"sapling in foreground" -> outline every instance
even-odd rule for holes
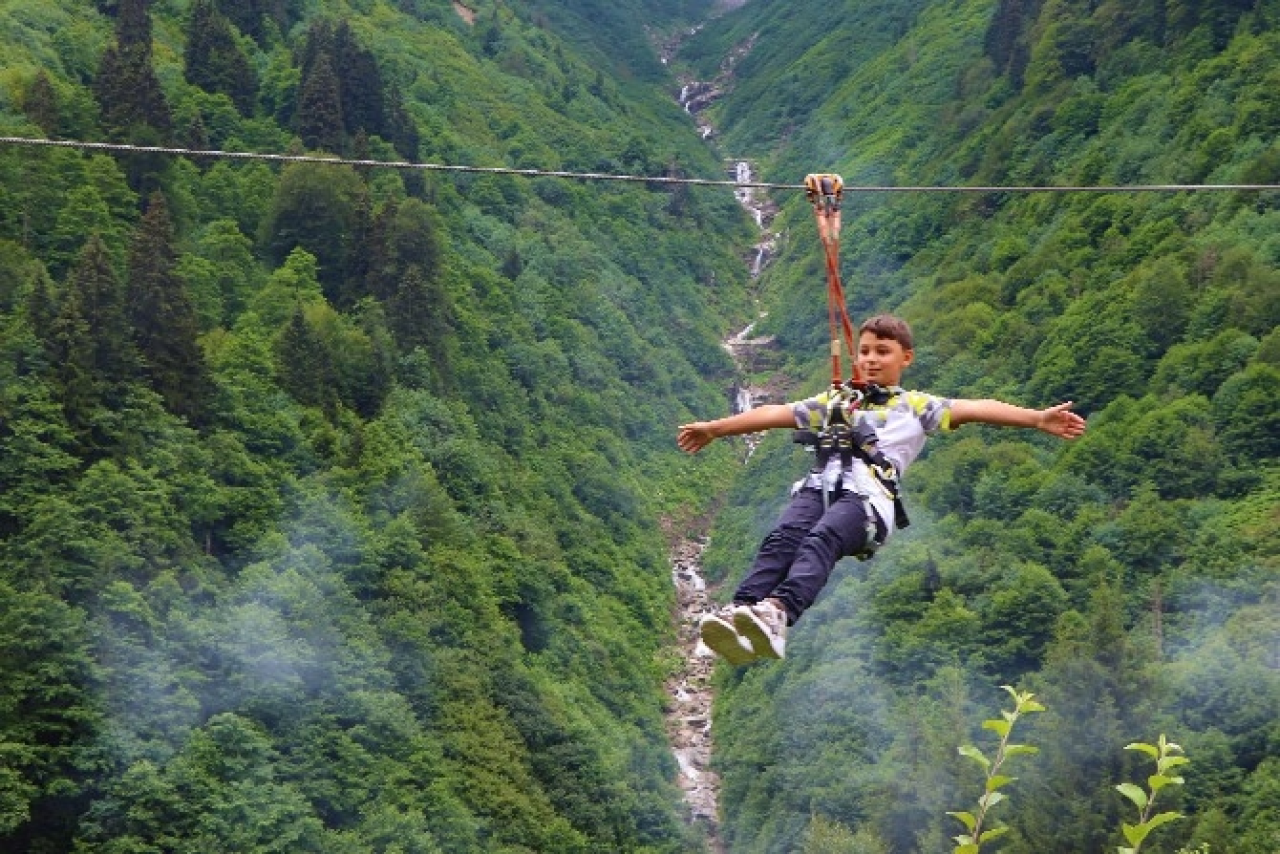
[[[1168,785],[1183,785],[1183,777],[1168,772],[1190,762],[1187,758],[1177,755],[1183,752],[1179,745],[1166,740],[1165,734],[1161,734],[1156,745],[1141,743],[1131,743],[1124,749],[1143,751],[1156,761],[1156,773],[1148,778],[1149,789],[1145,790],[1132,783],[1123,783],[1116,786],[1117,790],[1135,804],[1139,812],[1139,819],[1136,825],[1122,823],[1122,830],[1131,847],[1121,846],[1117,849],[1120,854],[1138,854],[1144,841],[1151,831],[1164,824],[1182,817],[1181,813],[1171,811],[1153,814],[1155,801],[1159,792]]]
[[[1006,833],[1008,828],[1003,826],[984,828],[990,809],[1007,798],[998,790],[1017,779],[1001,773],[1004,763],[1013,756],[1038,753],[1038,748],[1027,745],[1010,743],[1012,727],[1021,716],[1028,713],[1044,711],[1044,706],[1034,700],[1034,694],[1017,690],[1007,685],[1002,687],[1014,700],[1013,711],[1001,711],[1002,718],[985,720],[981,726],[996,733],[1000,738],[994,756],[989,758],[973,745],[960,746],[959,753],[976,761],[983,769],[985,776],[984,792],[979,799],[977,811],[947,812],[964,824],[969,833],[954,837],[957,844],[953,854],[979,854],[982,845]]]

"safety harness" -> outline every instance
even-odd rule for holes
[[[894,528],[901,529],[910,525],[901,496],[899,473],[894,465],[879,448],[877,431],[864,420],[856,419],[856,412],[864,403],[874,406],[887,404],[892,398],[892,391],[874,384],[855,385],[852,381],[832,390],[828,401],[822,427],[818,430],[801,429],[794,432],[793,441],[809,448],[815,453],[815,461],[811,471],[821,477],[824,507],[829,506],[829,496],[856,459],[865,464],[872,474],[894,501]],[[828,474],[829,462],[838,455],[841,465]]]
[[[888,389],[863,381],[857,363],[853,325],[849,317],[839,273],[839,213],[843,187],[841,175],[827,173],[812,173],[805,177],[806,196],[813,207],[826,262],[829,328],[831,337],[832,384],[821,430],[796,430],[793,440],[812,449],[816,457],[813,471],[822,475],[824,508],[837,482],[827,483],[827,466],[834,455],[839,455],[841,464],[836,476],[840,479],[856,459],[864,463],[893,499],[895,528],[905,528],[910,524],[901,499],[898,470],[879,449],[877,432],[866,421],[857,419],[856,412],[864,403],[880,407],[890,401],[892,394]],[[851,356],[851,379],[844,381],[841,361],[842,349]]]

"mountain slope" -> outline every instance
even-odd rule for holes
[[[689,851],[702,843],[684,821],[660,711],[673,593],[658,519],[701,500],[702,482],[724,470],[727,454],[692,472],[676,462],[671,425],[722,401],[731,366],[719,343],[728,322],[745,316],[745,218],[728,192],[491,174],[105,154],[8,146],[0,151],[0,578],[5,770],[0,776],[0,841],[12,851]],[[522,6],[437,3],[119,3],[8,4],[0,44],[6,68],[0,117],[7,134],[479,166],[720,177],[720,167],[652,74],[616,74]]]
[[[731,851],[790,851],[798,838],[860,833],[892,851],[941,851],[961,826],[944,813],[973,804],[981,782],[955,747],[985,741],[977,723],[994,715],[1003,683],[1035,689],[1050,710],[1024,734],[1042,753],[1020,761],[1000,818],[1012,827],[1001,851],[1092,851],[1119,844],[1125,804],[1110,787],[1146,774],[1122,749],[1164,732],[1187,749],[1186,787],[1166,803],[1190,817],[1151,836],[1152,851],[1198,842],[1261,854],[1273,847],[1274,822],[1260,810],[1277,771],[1273,723],[1256,712],[1280,699],[1274,656],[1276,577],[1274,412],[1280,410],[1279,311],[1274,192],[864,193],[857,185],[1088,185],[1275,182],[1277,10],[1270,4],[1043,4],[1010,2],[845,4],[830,14],[753,3],[702,30],[679,60],[704,70],[716,67],[719,52],[756,38],[714,116],[735,151],[759,151],[763,180],[794,181],[808,171],[837,171],[846,178],[842,270],[855,317],[893,309],[913,322],[918,344],[908,383],[946,395],[1001,398],[1036,407],[1072,399],[1091,423],[1087,435],[1069,448],[1010,432],[970,428],[937,440],[905,480],[914,526],[868,564],[845,567],[792,635],[787,663],[724,676],[716,736]],[[821,263],[810,215],[801,198],[785,197],[777,221],[782,252],[762,281],[769,317],[763,324],[814,391],[822,385],[826,349]],[[804,461],[782,438],[762,448],[723,512],[706,557],[708,568],[732,583]],[[834,45],[848,46],[855,59],[836,63]]]

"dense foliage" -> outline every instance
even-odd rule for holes
[[[673,600],[660,516],[700,500],[699,472],[676,467],[671,425],[722,399],[730,362],[718,343],[729,320],[744,316],[746,217],[727,192],[316,164],[91,153],[7,146],[0,153],[0,849],[15,852],[682,852],[700,845],[683,820],[661,713]],[[664,89],[615,73],[518,8],[487,2],[31,2],[4,4],[0,117],[5,133],[245,151],[720,178],[720,168]]]
[[[1187,750],[1186,783],[1161,806],[1190,816],[1147,840],[1145,852],[1203,843],[1236,854],[1272,854],[1280,843],[1280,658],[1280,466],[1280,241],[1280,199],[1275,192],[886,194],[854,192],[844,203],[843,270],[856,315],[892,308],[913,321],[919,357],[907,384],[947,395],[1000,398],[1038,407],[1069,399],[1090,419],[1087,435],[1069,447],[1022,433],[970,427],[934,441],[905,481],[915,525],[872,561],[840,568],[826,596],[794,631],[785,663],[723,673],[715,731],[727,832],[734,852],[788,852],[817,827],[829,850],[944,851],[958,827],[945,811],[974,801],[982,781],[955,748],[971,741],[1005,683],[1033,689],[1048,709],[1027,727],[1041,754],[1021,761],[1009,832],[994,848],[1012,854],[1115,851],[1131,806],[1112,787],[1146,775],[1124,745],[1164,731]],[[752,4],[710,25],[685,47],[686,66],[705,74],[726,51],[756,38],[733,87],[712,112],[732,150],[760,155],[766,178],[836,170],[851,185],[1089,185],[1277,182],[1279,172],[1280,6],[1272,2],[849,2],[836,5]],[[778,224],[790,238],[764,283],[770,315],[762,330],[776,335],[794,373],[820,386],[825,337],[819,252],[803,200],[787,198]],[[707,559],[715,574],[733,581],[805,460],[780,437],[768,441],[731,495]],[[844,848],[830,841],[831,828],[846,828]]]
[[[770,438],[736,478],[732,447],[680,460],[671,430],[689,416],[723,413],[731,366],[717,340],[749,315],[742,250],[753,236],[730,193],[657,185],[3,146],[0,164],[0,848],[34,852],[678,852],[702,847],[682,821],[658,688],[669,664],[671,590],[662,533],[729,493],[706,558],[718,579],[738,573],[805,460],[782,436]],[[1145,773],[1123,746],[1165,731],[1191,760],[1167,806],[1188,815],[1143,845],[1156,854],[1194,843],[1242,854],[1274,854],[1280,829],[1279,605],[1280,217],[1275,193],[848,193],[842,259],[855,314],[893,308],[913,321],[919,340],[910,383],[947,395],[996,396],[1032,406],[1073,398],[1091,425],[1076,444],[974,427],[935,441],[906,479],[914,526],[871,562],[846,566],[791,638],[787,662],[722,673],[715,729],[726,836],[733,852],[941,852],[982,781],[960,755],[1009,683],[1034,692],[1048,710],[1025,724],[1041,754],[1023,758],[999,851],[1074,854],[1114,849],[1130,807],[1113,787]],[[0,122],[6,134],[483,166],[721,177],[652,49],[722,4],[692,0],[510,3],[436,0],[15,0],[0,9]],[[727,152],[756,157],[766,179],[839,170],[850,184],[1275,183],[1280,176],[1280,9],[1273,1],[847,0],[841,4],[749,3],[701,28],[674,65],[710,78],[732,54],[734,81],[713,114]],[[781,198],[782,255],[759,285],[787,375],[821,385],[825,347],[820,262],[807,209],[797,196]]]

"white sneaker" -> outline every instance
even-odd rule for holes
[[[767,657],[779,659],[784,658],[787,623],[787,612],[772,600],[767,599],[754,605],[740,605],[734,608],[733,619],[736,633],[748,643],[757,657]]]
[[[739,635],[734,622],[734,606],[725,606],[714,612],[706,614],[700,620],[699,627],[701,640],[707,647],[733,665],[745,664],[755,660],[757,656],[750,645]]]

